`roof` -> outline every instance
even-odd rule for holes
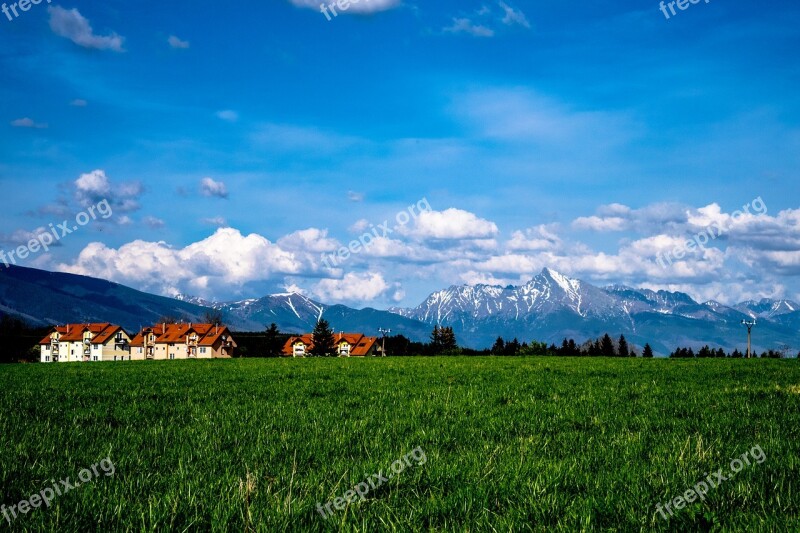
[[[118,331],[125,331],[119,326],[108,323],[89,323],[85,324],[69,324],[62,326],[57,326],[44,338],[38,344],[51,344],[51,334],[58,332],[60,342],[83,342],[84,332],[89,331],[92,335],[92,343],[97,344],[103,344]]]
[[[218,326],[210,324],[179,323],[181,324],[162,324],[144,328],[132,339],[131,346],[137,347],[144,345],[144,336],[149,333],[155,333],[155,344],[174,344],[185,343],[190,335],[196,335],[198,339],[198,346],[213,346],[225,336],[232,343],[233,347],[237,347],[227,327],[223,325]]]
[[[350,356],[367,356],[374,346],[378,339],[377,337],[369,337],[359,333],[338,333],[334,335],[334,345],[338,346],[344,343],[350,344]],[[288,339],[284,345],[283,350],[283,354],[288,356],[293,354],[293,348],[295,344],[300,343],[304,344],[308,350],[312,350],[314,346],[313,339],[313,334],[303,334],[305,335],[294,336]]]

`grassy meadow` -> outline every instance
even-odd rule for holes
[[[436,357],[426,358],[189,361],[0,366],[0,502],[7,507],[81,471],[108,457],[114,464],[114,476],[101,475],[41,507],[10,521],[0,518],[0,529],[16,531],[542,531],[546,530],[679,531],[800,531],[800,365],[797,360],[688,360],[577,358]],[[758,445],[766,456],[709,491],[705,502],[694,501],[665,520],[656,509],[708,476]],[[411,462],[398,474],[326,520],[316,509],[378,473],[388,474],[394,462],[416,449],[424,451],[425,461]]]

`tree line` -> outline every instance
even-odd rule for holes
[[[687,348],[679,347],[669,355],[670,358],[742,358],[746,357],[746,353],[741,352],[736,348],[731,352],[725,352],[722,348],[714,349],[706,345],[696,352],[691,348]],[[788,346],[780,351],[771,349],[767,351],[762,352],[760,356],[755,352],[752,353],[752,357],[769,358],[773,358],[777,359],[790,357]],[[800,352],[797,356],[800,357]]]

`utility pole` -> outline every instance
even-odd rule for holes
[[[751,336],[752,328],[756,325],[756,321],[754,318],[752,321],[742,320],[742,324],[746,326],[748,331],[747,342],[747,354],[746,356],[748,359],[751,358]]]
[[[387,334],[391,333],[391,329],[378,328],[378,332],[382,334],[382,357],[386,357],[385,346],[385,339],[387,335]]]

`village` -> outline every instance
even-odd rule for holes
[[[207,323],[164,323],[144,328],[132,337],[121,326],[108,323],[88,323],[57,326],[39,342],[41,363],[68,362],[92,362],[194,359],[222,359],[234,357],[237,344],[227,325]],[[340,333],[334,334],[332,355],[342,357],[378,356],[383,354],[383,349],[377,337],[370,337],[360,333]],[[304,334],[290,337],[285,343],[280,355],[287,357],[304,357],[314,352],[314,334]]]

